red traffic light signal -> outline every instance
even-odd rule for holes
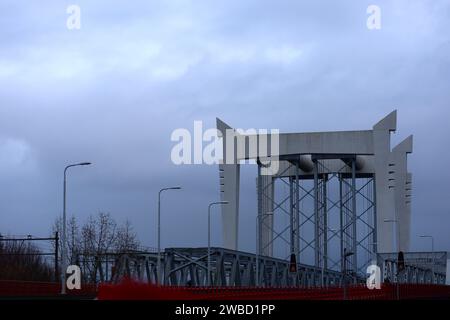
[[[397,259],[398,269],[399,271],[403,271],[405,268],[404,254],[401,250],[398,254],[398,261]]]
[[[297,269],[296,256],[295,254],[291,254],[290,259],[289,272],[292,273],[297,273]]]

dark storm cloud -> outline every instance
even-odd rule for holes
[[[185,190],[164,194],[163,245],[205,245],[206,202],[218,199],[218,175],[216,166],[175,166],[170,162],[171,132],[177,128],[193,129],[193,120],[203,120],[205,128],[214,127],[216,115],[235,127],[278,128],[282,131],[312,131],[366,129],[395,108],[399,110],[399,132],[393,137],[396,143],[411,133],[416,136],[410,169],[414,174],[413,245],[420,249],[427,248],[414,237],[419,233],[435,233],[438,249],[447,249],[450,245],[445,229],[450,222],[445,201],[449,174],[444,170],[450,159],[450,151],[443,147],[448,141],[450,51],[449,26],[450,6],[444,1],[317,1],[306,4],[299,1],[251,1],[77,1],[81,8],[81,31],[66,30],[66,7],[73,2],[38,1],[3,1],[0,5],[0,188],[1,232],[17,234],[47,234],[55,217],[61,213],[62,168],[69,162],[89,160],[95,165],[70,171],[69,211],[82,219],[100,210],[108,211],[120,220],[130,218],[144,243],[154,245],[156,194],[161,186],[181,184]],[[241,249],[250,250],[255,247],[252,232],[256,208],[253,167],[243,169],[241,211]],[[366,7],[376,3],[382,10],[382,28],[378,32],[366,29]],[[219,219],[216,215],[214,241],[219,241]],[[438,174],[429,174],[431,168],[443,168]]]

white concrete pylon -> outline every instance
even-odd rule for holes
[[[287,133],[279,134],[279,154],[270,154],[266,156],[280,156],[280,172],[273,175],[274,178],[291,175],[289,159],[293,157],[300,159],[298,173],[300,179],[311,175],[310,164],[311,155],[330,155],[330,167],[342,168],[342,162],[338,155],[356,155],[356,166],[357,174],[375,176],[376,204],[377,252],[392,252],[397,250],[393,246],[394,235],[392,224],[384,223],[384,220],[396,219],[396,206],[400,206],[401,218],[405,229],[404,234],[409,234],[409,227],[410,208],[407,183],[408,179],[405,154],[407,145],[412,138],[401,144],[395,151],[391,152],[391,133],[397,130],[397,111],[393,111],[373,126],[372,130],[299,133]],[[238,249],[239,191],[240,169],[239,160],[246,159],[257,159],[256,148],[250,148],[250,138],[254,139],[256,135],[239,134],[233,128],[217,118],[217,128],[222,139],[223,147],[223,161],[219,164],[221,197],[221,201],[229,201],[229,205],[222,207],[223,236],[225,248]],[[408,248],[410,240],[401,238],[402,248]],[[238,148],[245,151],[241,153],[235,152]],[[403,192],[395,192],[397,188],[402,188]],[[270,235],[261,235],[270,240]],[[399,203],[401,197],[404,204]],[[401,177],[397,175],[403,172]]]
[[[228,201],[228,205],[221,205],[223,238],[223,246],[228,249],[237,250],[238,246],[239,204],[240,167],[240,166],[236,157],[235,132],[231,127],[219,119],[217,117],[216,122],[219,138],[222,138],[223,150],[223,161],[219,164],[220,186],[220,195],[221,201]],[[230,138],[233,140],[231,144]]]
[[[396,220],[398,221],[399,233],[399,245],[400,251],[407,252],[409,251],[410,239],[410,223],[411,219],[410,215],[410,211],[406,202],[407,196],[407,184],[410,177],[407,170],[407,155],[413,152],[413,136],[411,135],[396,146],[392,151],[395,164],[395,177],[396,187],[394,188],[395,200]]]
[[[373,126],[373,143],[374,169],[376,189],[377,241],[377,252],[391,252],[394,250],[393,245],[394,233],[391,225],[383,221],[393,219],[395,215],[394,205],[394,195],[393,188],[389,188],[389,172],[393,170],[390,165],[391,154],[391,133],[396,131],[397,127],[397,112],[394,111]]]

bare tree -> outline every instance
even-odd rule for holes
[[[137,250],[139,247],[139,242],[136,233],[134,232],[130,221],[126,220],[124,224],[118,225],[109,213],[100,212],[96,216],[91,215],[86,222],[80,227],[73,216],[68,220],[67,231],[68,260],[73,264],[79,265],[82,269],[84,281],[89,282],[97,282],[99,274],[101,281],[104,277],[102,271],[108,268],[108,261],[118,254]],[[62,221],[58,217],[53,227],[53,232],[59,231],[61,240],[62,225]]]
[[[115,252],[121,253],[138,250],[139,245],[139,241],[137,240],[137,236],[132,227],[131,222],[127,219],[123,225],[118,228],[117,237],[115,245]]]
[[[78,256],[81,250],[81,236],[79,227],[76,218],[72,215],[67,222],[67,237],[66,241],[67,245],[67,256],[69,264],[78,264]],[[62,220],[59,216],[52,227],[52,237],[57,231],[59,235],[59,248],[63,247],[62,246]],[[61,259],[61,254],[62,250],[59,250],[59,259]]]
[[[51,266],[42,258],[41,254],[42,252],[33,244],[21,242],[0,242],[0,280],[50,281],[54,280],[54,271]]]

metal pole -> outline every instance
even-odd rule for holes
[[[433,284],[435,284],[435,275],[434,270],[435,262],[434,245],[434,239],[431,235],[432,247],[432,274]]]
[[[161,263],[161,225],[160,221],[161,217],[161,192],[164,190],[159,190],[158,197],[158,218],[157,225],[158,231],[157,229],[158,237],[158,241],[157,245],[158,249],[158,256],[156,264],[156,284],[160,284],[160,273],[159,271]]]
[[[290,203],[290,208],[289,212],[290,216],[290,254],[296,254],[295,243],[295,231],[294,223],[295,225],[294,208],[294,187],[293,178],[289,176],[289,189],[290,193],[289,197]]]
[[[387,219],[383,222],[395,223],[395,227],[397,227],[397,248],[398,254],[400,251],[400,241],[399,237],[400,233],[399,231],[398,220],[396,219]],[[400,293],[399,284],[400,278],[399,269],[399,265],[398,256],[397,259],[397,268],[396,272],[397,276],[396,287],[396,292],[397,300],[401,299],[400,298]],[[393,238],[393,251],[395,246],[394,243],[394,236]]]
[[[61,267],[61,273],[62,277],[61,286],[61,294],[66,294],[66,268],[67,270],[66,261],[66,176],[67,170],[70,166],[67,166],[64,171],[63,193],[63,228],[62,241],[61,252],[62,256]]]
[[[327,209],[327,186],[326,186],[328,178],[326,174],[323,174],[322,179],[322,204],[323,232],[323,244],[322,261],[323,259],[322,268],[322,288],[325,284],[325,277],[324,272],[326,268],[327,270],[328,250],[327,242],[328,240],[328,232]]]
[[[257,215],[256,220],[256,257],[255,261],[256,265],[256,278],[255,285],[258,286],[259,286],[259,252],[260,248],[259,239],[259,234],[260,220],[259,222],[260,215]]]
[[[343,189],[343,184],[342,180],[343,178],[342,174],[339,174],[339,206],[340,213],[339,211],[340,217],[339,216],[340,230],[340,249],[341,267],[341,271],[343,271],[345,267],[344,268],[345,263],[344,258],[345,253],[344,252],[344,220],[343,213],[344,215],[343,206],[343,192],[342,187]]]
[[[91,162],[81,162],[83,163],[72,164],[65,167],[64,171],[63,194],[63,229],[61,249],[62,260],[61,267],[62,271],[61,292],[62,295],[66,294],[66,278],[67,262],[67,258],[66,227],[66,182],[67,170],[72,167],[78,166],[82,166],[91,165]]]
[[[263,185],[261,173],[261,167],[262,166],[258,165],[257,189],[258,203],[258,209],[256,218],[255,243],[256,249],[255,253],[256,271],[256,276],[255,285],[258,286],[259,284],[259,267],[258,263],[259,257],[259,253],[261,246],[261,241],[260,237],[261,231],[260,232],[261,226],[259,218],[259,217],[264,211],[265,213],[265,206],[263,206],[262,187]]]
[[[432,255],[432,265],[431,269],[432,273],[432,279],[433,285],[435,282],[435,275],[434,270],[435,262],[434,245],[434,237],[429,235],[422,235],[419,237],[424,238],[429,238],[431,239]]]
[[[57,282],[59,278],[58,268],[59,250],[59,234],[57,231],[55,234],[55,261],[54,265],[55,271],[55,282]]]
[[[377,264],[378,264],[378,249],[377,230],[377,208],[376,189],[376,184],[375,177],[374,175],[372,179],[372,183],[373,203],[373,217],[374,229],[372,238],[373,240],[373,250]]]
[[[260,247],[259,230],[261,222],[261,217],[269,215],[273,215],[273,212],[269,212],[264,214],[258,215],[256,217],[256,263],[256,278],[255,285],[258,286],[259,286],[259,260],[260,252],[261,248]]]
[[[165,189],[161,189],[159,192],[158,197],[158,203],[157,222],[157,280],[156,282],[158,286],[160,283],[160,271],[161,255],[160,236],[160,200],[161,192]]]
[[[343,260],[344,258],[343,267],[343,282],[344,300],[348,299],[347,298],[347,289],[346,272],[347,274],[346,265],[346,261],[347,257],[346,252],[346,248],[344,248],[343,253]]]
[[[315,226],[314,232],[315,254],[315,265],[317,268],[320,267],[320,247],[319,234],[320,230],[319,228],[320,220],[319,222],[318,201],[318,167],[317,160],[314,160],[314,222]]]
[[[353,255],[353,253],[351,252],[347,252],[347,250],[348,249],[344,248],[344,256],[343,254],[344,262],[344,291],[344,300],[347,300],[347,267],[346,269],[347,261],[347,257]]]
[[[208,252],[207,259],[207,285],[209,286],[212,284],[210,283],[211,277],[211,258],[210,260],[211,254],[211,233],[210,228],[211,230],[210,223],[210,216],[211,208],[213,205],[224,204],[228,204],[228,201],[220,201],[218,202],[213,202],[208,205],[208,249],[207,254]]]
[[[352,241],[352,249],[353,257],[352,255],[353,279],[354,283],[356,279],[356,273],[358,272],[357,257],[357,210],[356,203],[357,203],[356,199],[357,195],[356,190],[356,157],[352,161],[352,233],[353,237]]]
[[[296,224],[295,225],[295,229],[296,237],[295,242],[297,258],[297,263],[300,263],[300,256],[301,252],[300,243],[301,245],[300,238],[300,192],[299,171],[299,161],[296,162],[295,189],[295,220]]]
[[[211,236],[210,225],[210,209],[212,204],[211,203],[208,207],[208,248],[207,255],[208,253],[207,260],[207,286],[210,286],[210,265],[211,261],[210,257],[211,253],[211,248],[210,240]]]
[[[160,213],[161,204],[161,200],[160,200],[162,192],[168,190],[178,190],[182,188],[180,186],[176,186],[174,187],[168,187],[160,189],[158,195],[158,203],[157,224],[157,248],[158,246],[157,253],[157,284],[159,285],[161,282],[161,235],[160,231],[161,231],[160,223],[160,219],[161,211]]]
[[[400,300],[400,273],[399,264],[397,261],[397,300]],[[398,256],[400,252],[400,232],[399,221],[397,218],[395,225],[397,229],[397,246]]]

